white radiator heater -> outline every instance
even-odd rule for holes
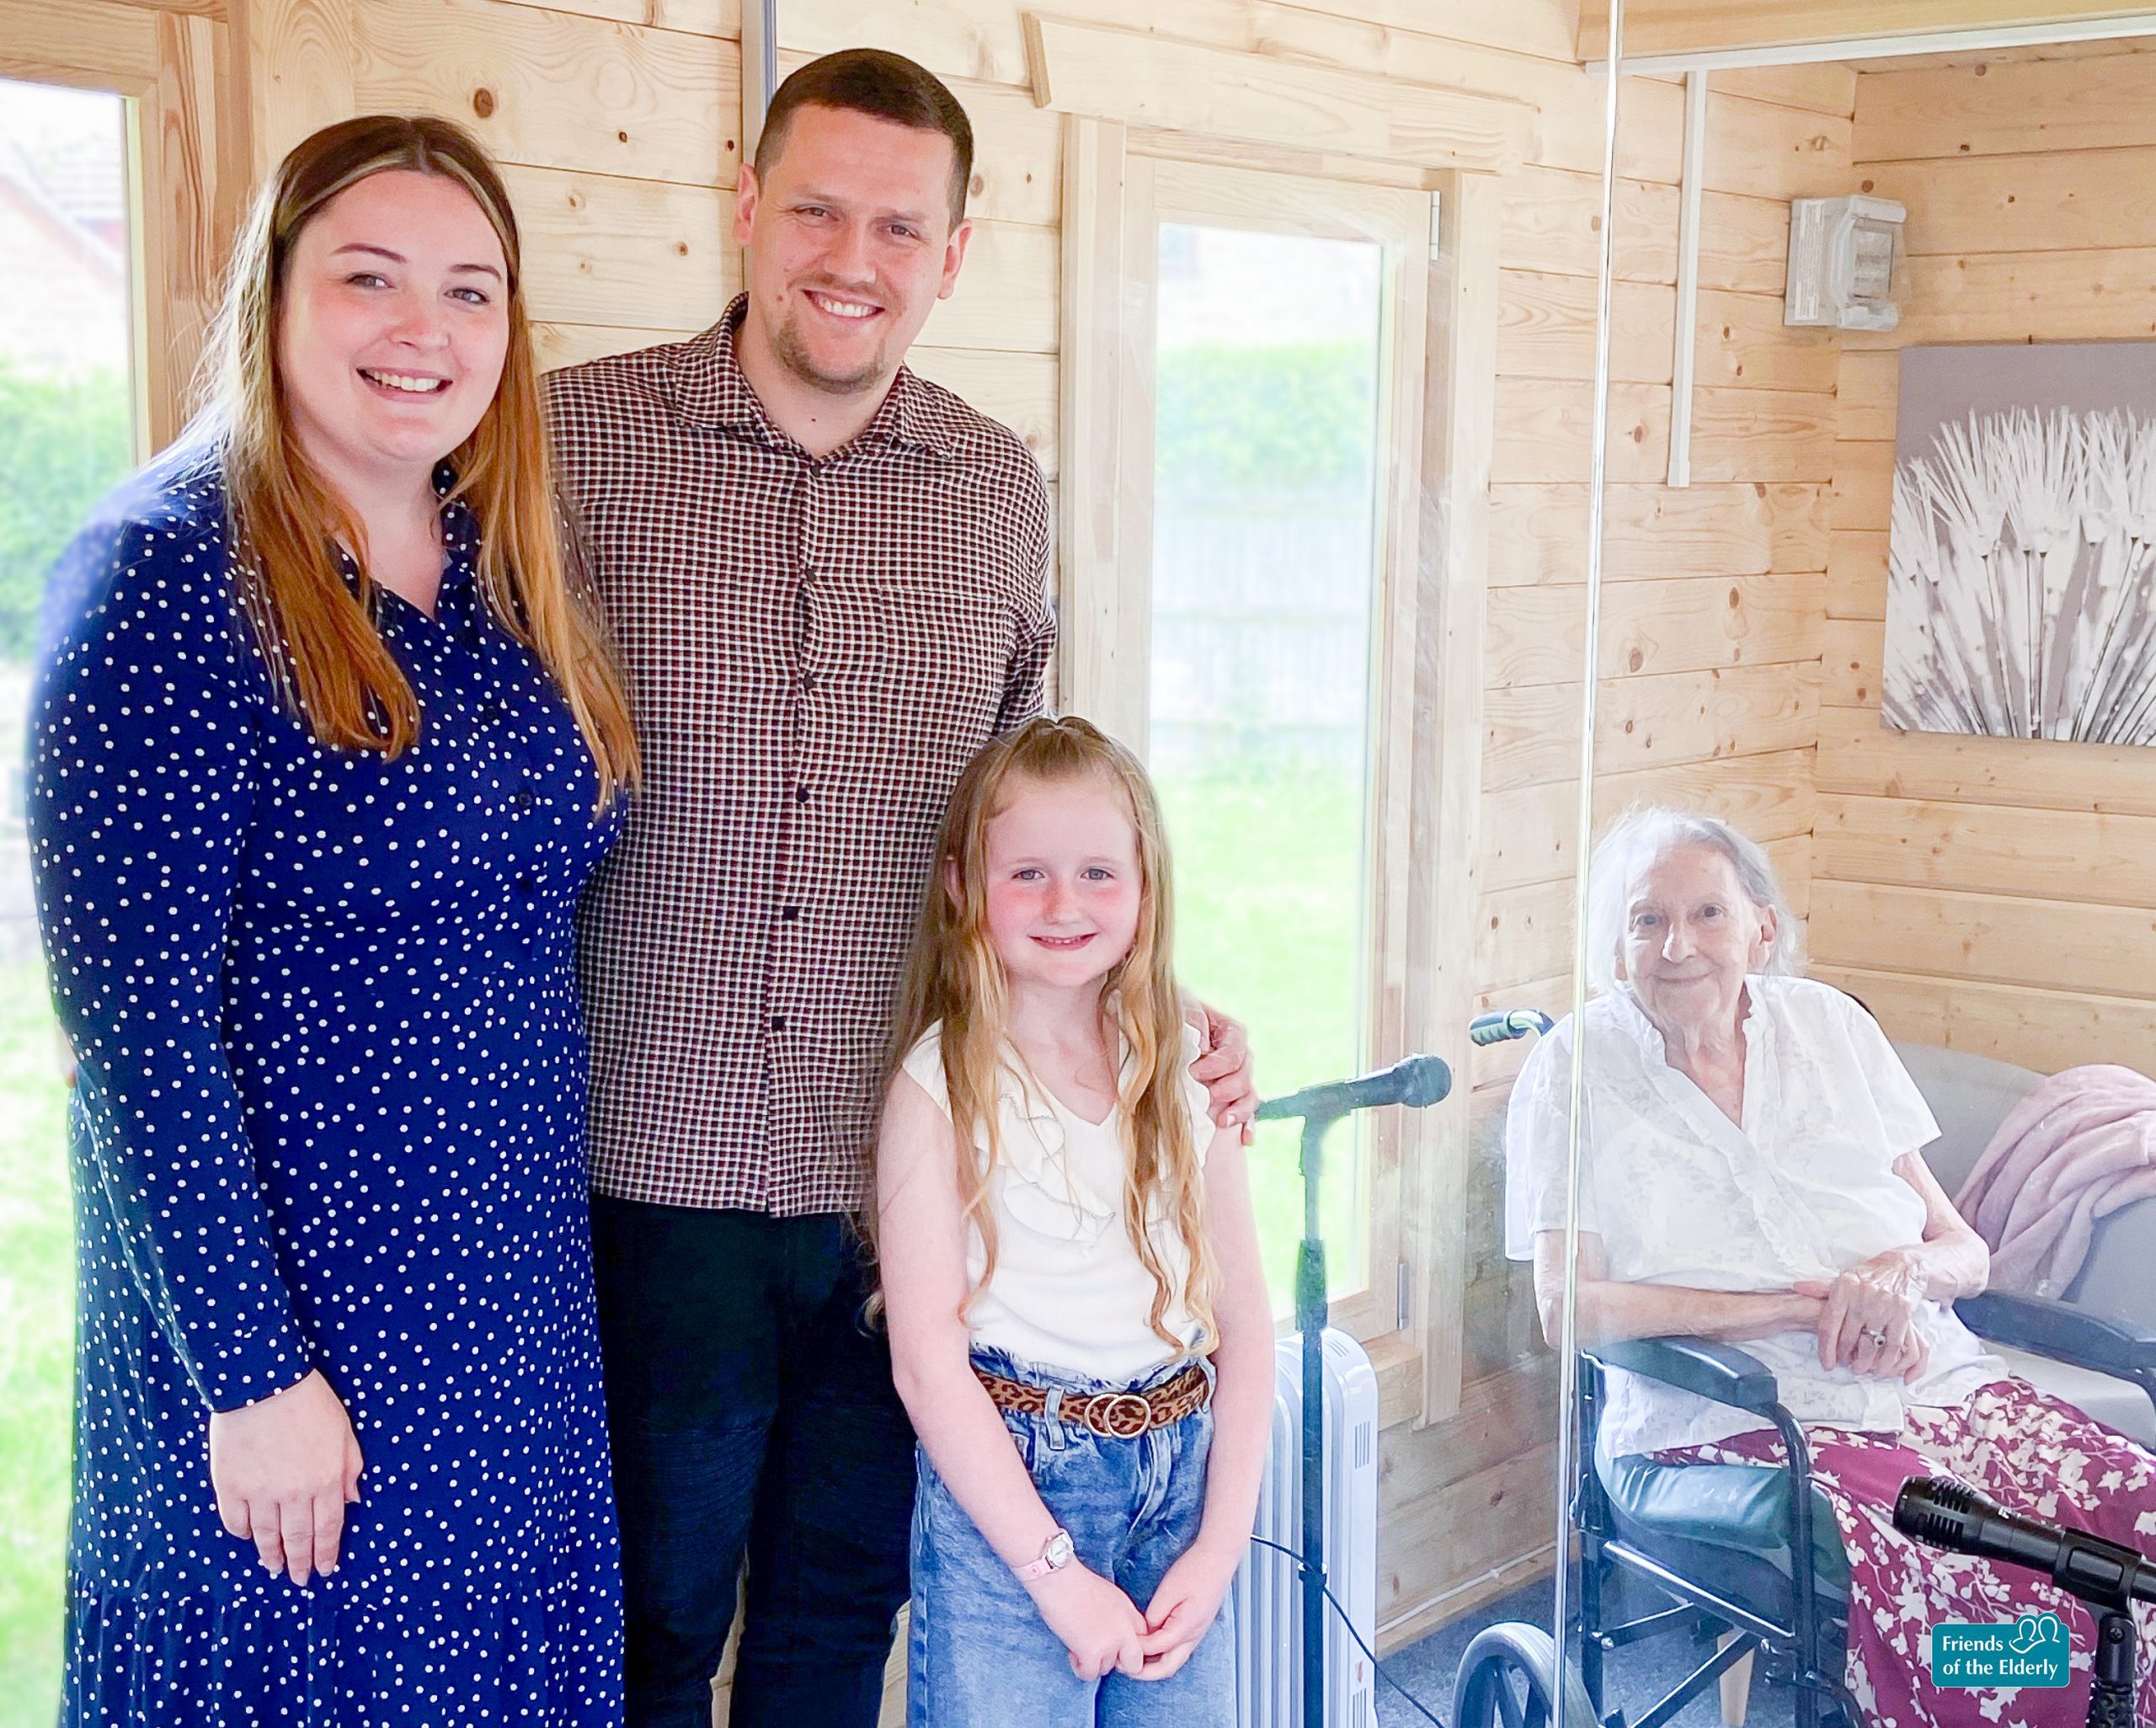
[[[1326,1642],[1326,1708],[1323,1724],[1305,1723],[1302,1693],[1302,1596],[1295,1564],[1286,1555],[1252,1544],[1233,1588],[1236,1653],[1238,1728],[1375,1728],[1374,1667],[1327,1606]],[[1375,1648],[1378,1398],[1374,1373],[1361,1346],[1342,1332],[1329,1329],[1323,1336],[1325,1562],[1330,1587],[1367,1645]],[[1254,1533],[1294,1552],[1301,1548],[1301,1338],[1292,1334],[1278,1341],[1270,1442]]]

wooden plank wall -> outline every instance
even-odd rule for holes
[[[1899,345],[1911,344],[2149,339],[2156,330],[2156,206],[2142,192],[2156,156],[2156,56],[2116,47],[2073,57],[1970,59],[1862,74],[1854,115],[1859,184],[1909,206],[1902,327],[1887,337],[1849,337],[1841,370],[1818,784],[1813,941],[1822,973],[1865,998],[1895,1034],[1952,1044],[2047,1069],[2097,1060],[2156,1067],[2156,755],[2145,749],[1891,733],[1877,724]]]
[[[312,129],[350,112],[432,110],[469,126],[501,163],[524,231],[527,291],[544,364],[553,366],[673,339],[707,325],[740,282],[739,256],[731,240],[731,192],[738,179],[740,62],[739,0],[552,0],[546,8],[501,0],[254,0],[247,8],[249,40],[243,66],[259,174]]]

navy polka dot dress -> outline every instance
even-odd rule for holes
[[[381,627],[422,703],[421,742],[397,761],[321,748],[278,700],[235,597],[217,474],[200,459],[141,481],[56,572],[33,722],[28,815],[54,1000],[80,1062],[70,1125],[77,1235],[78,1359],[64,1724],[373,1728],[387,1724],[612,1725],[621,1718],[618,1557],[606,1455],[583,1170],[584,1048],[572,968],[572,903],[617,823],[595,814],[595,771],[570,714],[534,661],[488,616],[474,584],[472,522],[459,505],[444,510],[449,554],[434,616],[384,595]],[[348,1408],[366,1464],[337,1571],[306,1590],[269,1572],[218,1521],[205,1456],[206,1417],[287,1387],[320,1368]]]

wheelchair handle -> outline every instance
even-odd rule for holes
[[[1519,1008],[1487,1012],[1475,1016],[1470,1022],[1469,1035],[1471,1043],[1480,1048],[1534,1034],[1546,1034],[1554,1024],[1550,1016],[1537,1009]]]

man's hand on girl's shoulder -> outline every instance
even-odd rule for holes
[[[1187,1017],[1200,1035],[1200,1055],[1190,1071],[1208,1091],[1210,1118],[1217,1128],[1241,1128],[1243,1144],[1250,1145],[1254,1137],[1251,1125],[1259,1101],[1246,1031],[1241,1023],[1193,999],[1186,1000]]]

